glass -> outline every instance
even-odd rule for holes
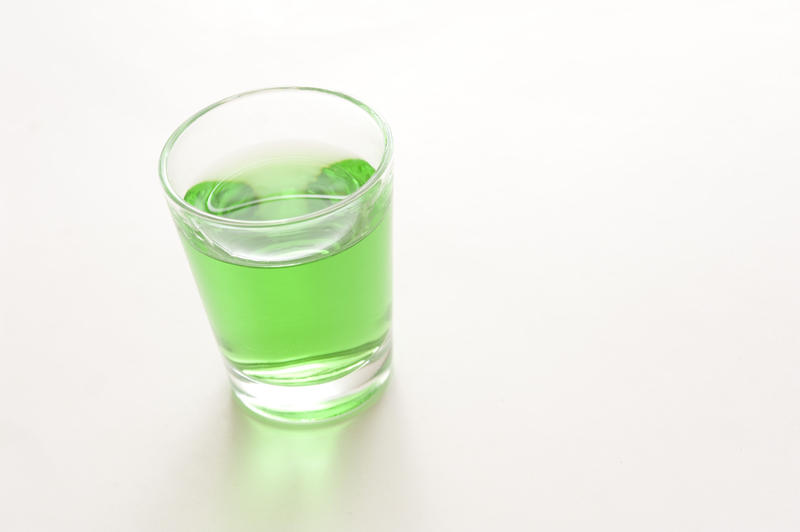
[[[160,156],[160,179],[236,395],[243,404],[261,416],[292,423],[322,421],[354,411],[379,391],[389,376],[391,356],[391,250],[392,136],[386,123],[366,105],[343,94],[316,88],[286,87],[249,91],[212,104],[185,121],[169,138]]]

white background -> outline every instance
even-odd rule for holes
[[[294,531],[797,531],[800,523],[800,6],[795,1],[454,3],[428,2],[6,2],[0,9],[0,310],[0,529],[10,531]],[[219,356],[157,182],[156,161],[163,142],[180,121],[207,103],[244,89],[301,83],[342,90],[362,99],[385,115],[396,133],[395,375],[381,403],[350,423],[316,430],[285,430],[262,424],[244,414],[231,399]]]

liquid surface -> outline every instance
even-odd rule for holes
[[[265,163],[249,165],[220,179],[203,181],[191,187],[184,195],[185,201],[203,211],[228,218],[242,220],[276,220],[300,216],[325,208],[354,192],[374,174],[375,170],[369,163],[361,159],[350,158],[323,165],[317,157],[310,156],[305,158],[295,156],[284,160],[277,158]]]
[[[388,335],[391,321],[391,218],[388,205],[354,218],[355,223],[369,222],[367,235],[316,260],[280,267],[264,267],[243,265],[206,253],[203,243],[183,233],[184,245],[211,324],[223,353],[234,368],[251,378],[271,383],[296,385],[321,382],[342,376],[366,363]],[[205,212],[239,220],[272,220],[298,216],[332,205],[356,190],[372,176],[374,169],[365,161],[352,157],[336,160],[325,160],[312,154],[307,157],[273,157],[259,164],[251,164],[217,179],[207,179],[191,187],[184,196],[186,201]],[[258,245],[269,245],[270,233],[247,235]]]

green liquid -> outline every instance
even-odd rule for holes
[[[184,246],[211,324],[223,353],[234,368],[251,379],[272,384],[299,385],[321,383],[341,377],[367,363],[388,337],[391,319],[391,223],[390,208],[387,201],[384,207],[372,209],[342,224],[323,228],[336,230],[343,236],[334,241],[319,239],[321,251],[311,259],[287,265],[241,261],[210,252],[202,240],[182,231]],[[248,164],[219,178],[206,180],[190,188],[183,197],[187,202],[207,212],[236,220],[272,220],[300,216],[332,205],[358,189],[375,172],[369,164],[359,159],[329,160],[312,155],[304,157],[277,157],[254,164]],[[256,252],[287,249],[315,244],[313,234],[276,243],[267,236],[249,237],[244,243]]]

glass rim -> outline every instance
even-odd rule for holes
[[[314,87],[300,86],[283,86],[256,89],[235,94],[217,101],[201,109],[182,122],[169,137],[163,147],[159,157],[158,171],[161,184],[169,200],[178,207],[196,216],[228,225],[248,227],[262,227],[286,225],[322,217],[339,210],[352,203],[375,186],[375,185],[388,170],[393,152],[393,140],[390,128],[384,119],[374,110],[359,100],[341,92]],[[238,220],[208,213],[188,203],[174,191],[167,175],[167,161],[174,145],[184,132],[198,119],[217,108],[236,100],[259,94],[279,91],[307,91],[321,93],[340,98],[353,104],[365,111],[377,124],[384,138],[383,152],[379,163],[373,174],[362,186],[339,201],[320,210],[294,217],[272,220]]]

